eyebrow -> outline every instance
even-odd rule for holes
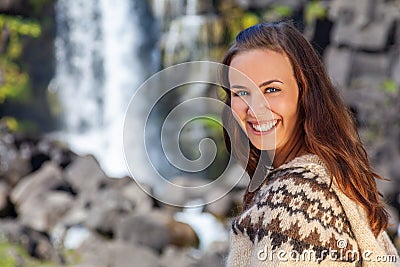
[[[276,82],[284,84],[285,83],[277,79],[272,79],[274,80],[269,80],[262,83],[257,87],[261,88],[264,87],[272,83]],[[249,89],[245,86],[239,85],[233,85],[229,88],[232,89]]]
[[[284,84],[285,83],[277,79],[272,79],[274,80],[269,80],[264,82],[259,85],[260,88],[268,85],[274,82],[276,82]]]

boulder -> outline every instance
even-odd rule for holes
[[[107,177],[103,170],[101,169],[97,160],[91,155],[84,156],[78,157],[65,169],[65,174],[66,180],[70,183],[72,187],[77,193],[92,194],[96,192],[102,185],[106,183]]]
[[[125,242],[151,248],[155,251],[162,251],[167,245],[171,244],[172,238],[172,234],[168,226],[172,218],[168,215],[159,211],[154,210],[147,213],[134,213],[121,220],[117,228],[117,233],[116,238]]]
[[[25,155],[24,150],[18,149],[15,143],[15,136],[5,131],[4,133],[0,131],[0,156],[1,160],[0,169],[0,178],[6,182],[10,187],[14,187],[20,180],[31,172],[31,168],[29,158]]]
[[[177,267],[195,266],[195,265],[199,258],[201,254],[201,252],[197,250],[189,248],[182,249],[175,246],[167,246],[164,250],[160,258],[161,266],[166,267],[174,266]]]
[[[58,165],[52,162],[47,162],[37,171],[29,175],[22,180],[14,189],[11,193],[11,200],[17,207],[22,205],[23,203],[40,195],[43,195],[47,193],[52,190],[56,190],[59,188],[65,187],[66,182],[63,178],[62,172]]]
[[[107,236],[114,237],[117,230],[118,224],[121,219],[131,213],[134,209],[134,203],[127,198],[123,196],[120,192],[114,189],[106,189],[98,192],[98,196],[93,201],[88,208],[87,219],[86,217],[85,225],[90,229]]]
[[[156,254],[151,249],[141,246],[124,242],[120,240],[118,241],[108,241],[92,235],[90,239],[86,240],[82,246],[77,250],[82,256],[79,264],[71,266],[76,267],[107,267],[111,266],[116,267],[129,267],[133,266],[150,267],[156,267],[160,266],[160,262]]]
[[[0,217],[6,217],[6,213],[8,206],[8,195],[9,189],[7,184],[2,181],[0,181]]]
[[[330,77],[333,82],[338,88],[338,89],[342,89],[346,88],[349,82],[351,75],[353,59],[353,53],[350,49],[344,48],[340,48],[333,46],[329,46],[326,50],[324,56],[324,61],[325,65]]]
[[[135,211],[147,211],[151,210],[154,205],[155,205],[154,200],[148,193],[153,193],[151,187],[143,183],[138,184],[135,180],[129,177],[125,177],[116,179],[113,178],[107,179],[103,187],[118,190],[121,194],[121,195],[130,200],[133,204],[135,208]]]
[[[50,260],[60,264],[60,257],[50,242],[50,241],[46,235],[40,232],[34,230],[28,227],[22,225],[19,221],[15,220],[4,219],[0,221],[0,236],[2,239],[12,243],[21,245],[30,255],[39,259],[46,260]]]
[[[174,220],[171,220],[168,224],[167,226],[169,231],[171,235],[171,244],[176,246],[179,247],[198,247],[199,245],[199,239],[196,233],[191,226],[187,224],[182,222],[178,222]]]
[[[368,0],[357,0],[351,1],[341,0],[337,0],[332,2],[329,13],[331,19],[335,22],[332,31],[331,39],[334,44],[339,45],[346,45],[357,49],[361,49],[373,51],[381,51],[385,49],[391,36],[390,30],[395,22],[396,17],[400,10],[396,5],[380,1]]]
[[[57,224],[65,213],[72,207],[74,199],[72,195],[65,192],[55,191],[50,191],[40,195],[31,198],[27,201],[23,202],[18,208],[19,217],[22,224],[38,231],[43,232],[51,232],[52,228]]]
[[[398,84],[396,85],[400,86],[400,74],[399,76],[400,70],[400,55],[398,55],[396,60],[395,61],[393,68],[392,67],[391,78]]]
[[[226,264],[226,259],[228,255],[229,247],[229,246],[228,242],[214,242],[209,246],[199,260],[194,266],[197,267],[218,267],[225,266]]]
[[[383,53],[373,53],[359,52],[355,52],[352,58],[353,60],[351,65],[352,71],[352,79],[362,76],[366,76],[387,77],[390,75],[390,70],[391,58],[389,54]]]

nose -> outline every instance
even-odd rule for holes
[[[248,109],[247,111],[250,116],[255,117],[264,117],[266,116],[268,111],[269,111],[269,106],[267,101],[263,95],[261,94],[253,94],[248,103]]]

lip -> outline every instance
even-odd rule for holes
[[[260,121],[254,122],[248,121],[246,125],[248,129],[248,133],[249,131],[254,135],[259,135],[257,136],[267,135],[271,134],[276,128],[279,125],[280,121],[279,119],[278,119],[274,127],[273,126],[270,130],[261,132],[255,130],[252,125],[255,124],[263,124],[269,122],[271,122],[271,120],[265,121]]]

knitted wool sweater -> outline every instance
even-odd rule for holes
[[[330,188],[330,178],[321,160],[316,155],[304,155],[270,172],[253,199],[251,205],[238,217],[234,219],[232,224],[230,252],[227,261],[227,266],[238,266],[242,267],[255,266],[399,266],[399,256],[385,231],[375,239],[363,209],[348,197],[333,183]]]

